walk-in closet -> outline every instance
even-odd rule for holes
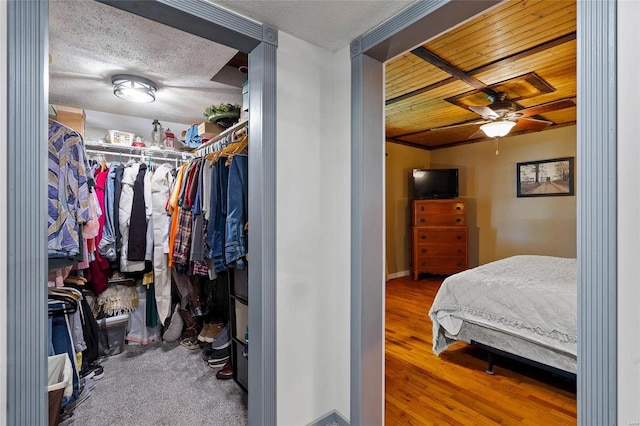
[[[49,3],[48,233],[48,264],[49,370],[58,376],[49,387],[49,424],[75,425],[148,424],[247,424],[249,348],[248,234],[249,115],[247,54],[96,1],[62,1]]]

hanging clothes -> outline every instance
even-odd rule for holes
[[[116,228],[119,227],[118,217],[116,215],[117,210],[115,202],[115,196],[116,192],[115,188],[116,174],[119,164],[114,162],[110,166],[106,180],[103,211],[105,211],[105,216],[102,235],[98,246],[98,250],[101,256],[112,262],[117,259],[116,238]]]
[[[134,200],[134,185],[140,169],[141,164],[133,162],[127,165],[123,172],[121,195],[118,209],[119,221],[119,227],[121,236],[120,261],[120,272],[142,272],[145,268],[145,264],[144,260],[140,261],[132,261],[128,259],[130,225],[132,211]]]
[[[242,258],[247,255],[247,249],[248,231],[246,225],[248,221],[248,157],[236,154],[233,158],[229,167],[229,174],[227,198],[227,213],[225,227],[225,260],[227,264],[232,265],[238,269],[245,269],[246,265]]]
[[[99,248],[101,245],[104,232],[107,222],[112,220],[112,212],[109,212],[105,209],[106,205],[106,194],[108,178],[111,170],[107,169],[102,171],[96,171],[95,176],[95,191],[99,206],[103,214],[98,218],[99,226],[98,234],[96,238],[96,244],[98,248],[95,253],[95,260],[89,264],[88,278],[93,288],[94,292],[98,295],[106,289],[108,284],[108,278],[110,271],[108,260],[103,257]]]
[[[152,209],[153,245],[153,265],[155,292],[155,296],[159,319],[162,325],[171,313],[171,274],[168,265],[169,241],[169,217],[165,209],[166,204],[169,197],[169,190],[173,181],[173,177],[171,173],[171,166],[162,163],[153,174],[151,178]]]
[[[144,261],[146,252],[146,227],[147,221],[145,209],[144,190],[144,181],[146,170],[146,164],[139,164],[138,169],[139,170],[133,185],[133,192],[128,240],[127,256],[127,260],[132,261]]]
[[[207,250],[206,257],[213,259],[214,265],[214,272],[218,273],[227,269],[224,253],[225,240],[224,236],[226,225],[227,203],[228,180],[229,170],[225,164],[226,158],[222,157],[217,159],[212,172],[212,178],[210,202],[210,213],[213,217],[208,226],[206,238]]]
[[[81,255],[80,246],[79,227],[90,220],[89,192],[91,183],[88,177],[89,166],[82,137],[75,131],[53,120],[49,125],[48,133],[49,137],[48,174],[48,254],[50,258],[62,258]]]
[[[167,213],[171,216],[171,221],[169,235],[169,241],[168,266],[173,267],[173,256],[178,225],[178,219],[180,207],[178,201],[182,185],[185,170],[188,168],[189,164],[185,163],[179,168],[173,187],[170,198],[167,203],[166,208]]]
[[[159,327],[147,327],[147,287],[143,285],[138,281],[136,285],[136,290],[138,298],[138,306],[134,311],[130,313],[129,322],[130,320],[130,330],[126,337],[127,341],[145,345],[155,342],[160,336]]]

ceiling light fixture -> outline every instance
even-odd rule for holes
[[[156,86],[154,82],[145,78],[138,76],[126,74],[117,74],[112,77],[113,91],[114,95],[122,99],[133,102],[146,103],[154,102],[155,98]]]
[[[499,121],[493,121],[483,125],[479,128],[489,137],[503,137],[507,135],[510,131],[516,124],[515,122],[507,120],[501,120]]]

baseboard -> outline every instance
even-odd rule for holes
[[[333,410],[317,420],[310,423],[306,426],[350,426],[349,421],[346,420],[340,413],[335,410]]]
[[[388,275],[388,279],[393,279],[411,275],[409,270],[404,270],[406,271],[400,271],[395,273],[389,274]]]

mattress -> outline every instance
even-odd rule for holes
[[[438,355],[457,340],[467,341],[474,340],[493,347],[569,371],[575,372],[575,361],[577,357],[577,266],[576,259],[529,255],[519,255],[493,262],[450,276],[442,283],[429,312],[433,325],[433,351]],[[488,331],[476,338],[473,333],[480,333],[480,329]]]

